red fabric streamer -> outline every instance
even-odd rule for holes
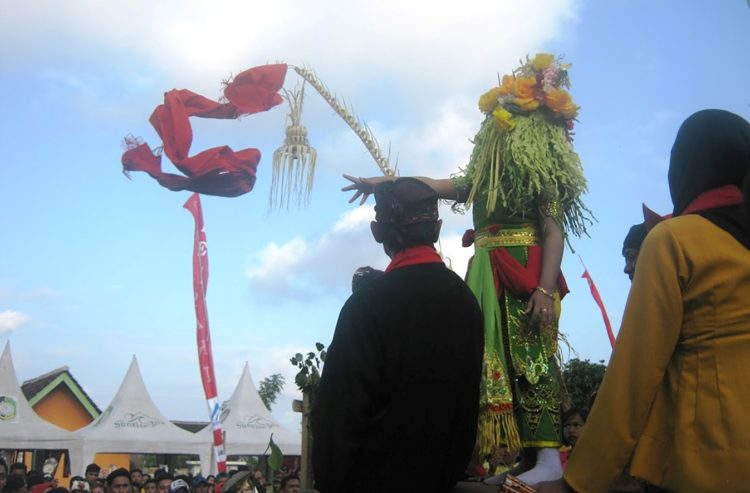
[[[604,305],[595,283],[586,269],[581,277],[586,279],[588,283],[593,297],[601,312],[610,342],[612,348],[614,348],[615,342],[615,337]]]
[[[187,90],[172,90],[164,94],[164,103],[156,107],[149,120],[163,142],[163,152],[185,176],[161,171],[161,155],[153,153],[148,145],[133,138],[125,138],[127,150],[122,157],[123,172],[136,171],[146,172],[163,186],[173,191],[188,190],[199,193],[228,197],[235,197],[251,191],[255,182],[257,166],[260,160],[260,150],[251,148],[234,152],[228,145],[205,150],[193,156],[189,156],[193,135],[189,117],[194,116],[205,118],[232,119],[267,110],[281,103],[284,99],[277,93],[283,85],[287,69],[286,63],[251,68],[237,75],[223,90],[228,103],[219,103]]]
[[[197,324],[196,335],[198,350],[200,372],[205,396],[209,410],[213,429],[214,447],[219,472],[224,472],[226,468],[226,463],[220,417],[221,413],[215,377],[206,301],[206,295],[209,275],[207,245],[199,193],[194,193],[183,206],[193,215],[195,225],[193,259],[193,276],[194,298]]]

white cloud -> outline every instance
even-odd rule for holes
[[[356,267],[368,265],[383,269],[389,261],[380,246],[373,241],[368,225],[374,218],[374,206],[363,206],[354,208],[341,216],[329,231],[316,240],[296,237],[281,245],[272,242],[249,257],[245,272],[253,285],[253,292],[260,293],[272,300],[288,300],[307,301],[323,296],[346,292],[349,288],[349,281]],[[455,216],[446,207],[442,207],[441,215],[445,218],[440,243],[436,245],[441,251],[448,265],[460,276],[464,277],[468,260],[474,249],[462,247],[461,242],[464,228],[462,223],[470,223],[470,216]]]
[[[21,327],[29,321],[29,316],[21,312],[10,310],[7,310],[0,312],[0,335],[4,335],[13,332]]]
[[[342,215],[342,216],[336,223],[333,228],[333,233],[339,233],[358,229],[364,224],[369,224],[374,218],[374,206],[362,206],[351,210]]]
[[[333,87],[353,97],[355,91],[383,93],[382,81],[393,81],[406,88],[412,103],[429,104],[457,87],[473,89],[474,83],[490,84],[498,70],[509,70],[522,55],[536,50],[568,30],[576,17],[578,0],[548,0],[543,2],[466,0],[462,2],[384,0],[377,2],[353,2],[345,0],[323,0],[316,2],[286,0],[264,3],[233,0],[201,1],[148,1],[112,2],[48,0],[41,9],[35,2],[5,1],[0,19],[0,53],[5,59],[28,57],[49,50],[73,56],[121,57],[126,65],[136,61],[167,73],[184,87],[200,90],[216,90],[219,79],[252,65],[280,60],[313,66]]]
[[[329,231],[317,239],[304,239],[296,237],[283,244],[270,243],[260,251],[251,255],[246,263],[245,273],[253,285],[253,291],[261,294],[270,301],[285,299],[303,301],[347,291],[352,274],[357,267],[368,264],[382,269],[388,261],[381,247],[373,241],[369,228],[369,223],[374,217],[373,207],[357,207],[343,214]]]

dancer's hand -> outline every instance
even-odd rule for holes
[[[556,313],[554,300],[539,290],[535,290],[532,294],[528,302],[525,312],[528,316],[531,324],[539,323],[540,327],[543,329],[552,325],[556,319]]]
[[[560,480],[544,482],[538,484],[534,486],[536,493],[575,493],[561,478]]]
[[[352,184],[346,186],[341,189],[344,192],[355,191],[354,195],[350,198],[349,203],[353,202],[361,195],[360,205],[363,205],[367,199],[373,192],[376,185],[384,182],[396,180],[394,176],[380,176],[367,178],[355,177],[346,174],[342,174],[344,178],[352,182]]]

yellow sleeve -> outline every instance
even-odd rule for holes
[[[667,223],[661,223],[651,231],[644,242],[637,263],[636,272],[627,303],[620,331],[604,379],[589,417],[565,468],[564,479],[577,492],[609,492],[630,460],[637,442],[646,424],[656,393],[665,376],[665,372],[678,341],[683,318],[682,288],[688,275],[688,264],[685,260],[683,251]]]

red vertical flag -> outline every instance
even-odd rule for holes
[[[226,457],[220,417],[221,411],[215,379],[206,301],[206,296],[209,274],[206,236],[204,230],[204,224],[200,199],[198,193],[194,193],[183,206],[193,214],[195,222],[194,247],[193,254],[193,276],[194,296],[197,326],[196,332],[200,371],[205,395],[212,423],[214,443],[214,451],[219,472],[226,472]]]
[[[607,313],[600,295],[593,280],[587,270],[585,269],[582,277],[586,279],[589,285],[591,292],[592,296],[599,307],[606,327],[607,332],[612,348],[614,348],[615,343],[615,339]]]

